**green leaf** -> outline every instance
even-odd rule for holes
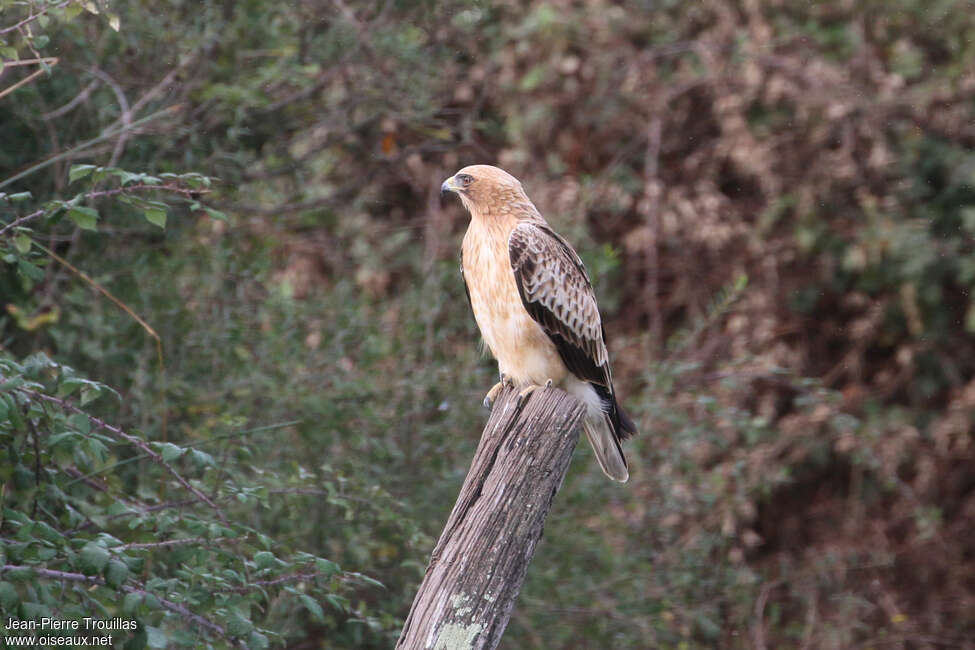
[[[88,176],[96,169],[96,165],[84,164],[80,164],[76,165],[72,165],[69,172],[69,183]]]
[[[207,213],[209,217],[218,220],[227,221],[228,219],[225,213],[215,209],[207,207],[204,207],[205,212]]]
[[[104,573],[104,577],[108,585],[118,590],[124,584],[128,577],[128,568],[123,562],[113,559],[109,561]]]
[[[112,389],[102,384],[78,377],[64,377],[61,381],[58,387],[58,396],[62,397],[66,397],[74,393],[78,388],[82,388],[82,402],[83,404],[91,401],[96,398],[106,389],[112,392]],[[90,425],[87,420],[87,416],[80,414],[76,414],[69,418],[73,426],[83,433],[87,433],[90,429]]]
[[[17,267],[20,273],[32,281],[39,282],[44,279],[44,272],[34,264],[22,259],[18,261]]]
[[[10,392],[24,385],[26,382],[24,378],[19,376],[14,376],[0,383],[0,392]],[[18,372],[23,372],[23,368],[18,368]]]
[[[69,425],[82,434],[88,434],[91,430],[91,423],[87,415],[83,413],[74,413],[68,417],[67,421]]]
[[[83,406],[93,401],[99,397],[101,393],[101,389],[95,385],[87,383],[82,386],[80,397],[80,404]]]
[[[112,168],[111,173],[118,178],[123,186],[134,182],[149,185],[158,185],[163,182],[160,178],[143,173],[134,173],[119,169]]]
[[[30,547],[37,561],[45,562],[57,556],[58,552],[57,550],[53,548],[37,546]]]
[[[341,596],[334,594],[328,594],[325,596],[325,600],[337,609],[344,612],[347,611],[349,605],[349,601],[345,598]]]
[[[186,450],[172,443],[156,443],[155,445],[165,462],[170,463],[178,459]]]
[[[254,561],[257,569],[259,570],[268,568],[274,566],[277,560],[273,553],[266,551],[259,551],[254,556]]]
[[[97,211],[91,208],[84,206],[74,206],[69,209],[68,215],[75,223],[79,227],[83,229],[92,231],[96,230],[96,225],[99,215]]]
[[[229,618],[227,622],[227,632],[233,636],[241,636],[250,632],[253,628],[253,623],[236,611]]]
[[[62,534],[51,526],[46,523],[38,520],[34,525],[34,531],[37,536],[45,541],[54,542],[60,542],[65,539]]]
[[[151,648],[166,648],[168,645],[168,641],[166,633],[160,628],[149,626],[144,626],[147,634],[147,646]]]
[[[326,578],[341,572],[340,566],[334,562],[323,558],[318,558],[315,562],[316,569]]]
[[[216,462],[211,454],[198,450],[191,450],[190,456],[194,463],[200,466],[207,467],[216,467]]]
[[[269,641],[266,636],[256,631],[250,633],[248,645],[257,650],[266,650],[269,646]]]
[[[133,510],[126,504],[120,501],[116,501],[110,505],[106,510],[106,514],[110,517],[116,516],[132,512],[138,512]]]
[[[32,523],[28,523],[20,527],[15,536],[16,540],[26,542],[33,541],[33,532],[35,524],[33,521]],[[22,465],[15,469],[22,469]]]
[[[143,596],[141,593],[131,592],[126,594],[123,600],[122,607],[123,612],[127,615],[130,616],[137,611],[143,600]]]
[[[87,575],[96,575],[102,572],[108,563],[110,558],[109,552],[103,547],[90,541],[82,549],[78,555],[80,569]]]
[[[142,650],[146,647],[147,639],[146,626],[141,621],[137,621],[137,625],[135,631],[131,633],[130,638],[123,644],[123,650]]]
[[[14,244],[17,250],[22,254],[28,253],[31,247],[32,241],[29,235],[25,233],[19,233],[14,238]]]
[[[4,581],[5,582],[0,582],[0,607],[7,611],[11,611],[16,606],[20,599],[19,595],[16,588],[12,583]]]
[[[72,3],[64,8],[62,15],[65,21],[69,21],[74,19],[84,11],[84,8],[78,4]]]
[[[164,229],[166,227],[167,215],[166,210],[153,207],[144,209],[144,216],[152,224]]]
[[[50,617],[51,611],[49,607],[44,604],[36,602],[24,602],[21,607],[22,609],[22,620],[38,620],[44,617]]]
[[[20,202],[28,200],[32,198],[32,192],[27,191],[8,195],[7,200],[11,202]]]
[[[326,622],[325,619],[323,610],[320,604],[312,597],[306,594],[301,594],[299,598],[301,602],[310,614],[312,619],[316,622],[324,624]]]
[[[365,583],[379,588],[386,589],[386,586],[378,580],[357,572],[353,572],[348,574],[349,577],[357,579]]]
[[[123,170],[114,167],[98,167],[93,171],[92,180],[96,182],[100,182],[117,174]]]
[[[11,398],[12,403],[11,404],[7,414],[10,422],[14,425],[16,431],[21,432],[26,431],[26,424],[21,413],[16,401]]]

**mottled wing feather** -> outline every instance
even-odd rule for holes
[[[603,387],[607,396],[612,395],[612,384],[603,329],[592,286],[581,260],[572,248],[556,233],[544,225],[523,222],[515,228],[509,237],[509,256],[517,287],[526,310],[551,339],[566,366],[576,377]]]

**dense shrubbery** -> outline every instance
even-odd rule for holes
[[[975,160],[972,99],[975,20],[963,3],[688,3],[389,3],[313,2],[18,3],[0,0],[0,58],[22,62],[0,76],[0,101],[0,433],[3,566],[0,601],[3,616],[131,616],[141,621],[139,641],[152,646],[230,643],[390,647],[467,465],[483,415],[476,406],[495,375],[490,362],[479,359],[455,263],[463,216],[436,196],[442,178],[467,162],[497,162],[520,177],[540,208],[579,248],[597,284],[621,389],[643,432],[631,445],[634,477],[624,489],[607,483],[583,450],[559,497],[504,643],[505,647],[820,647],[962,645],[975,633],[972,563],[975,487],[972,482]]]

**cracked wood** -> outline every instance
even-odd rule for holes
[[[555,496],[561,486],[579,436],[579,424],[585,409],[579,402],[558,388],[537,389],[520,409],[517,405],[517,391],[507,386],[498,396],[460,493],[434,551],[396,647],[400,649],[463,650],[490,650],[497,646],[507,624]]]

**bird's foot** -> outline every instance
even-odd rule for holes
[[[543,387],[537,384],[533,384],[528,386],[521,391],[518,396],[517,404],[520,408],[530,395],[540,388],[549,388],[553,385],[553,381],[550,377],[545,383]]]
[[[497,397],[504,388],[508,386],[512,386],[513,382],[503,373],[501,373],[499,382],[494,385],[487,393],[483,401],[484,407],[489,409],[492,408],[493,404]]]

